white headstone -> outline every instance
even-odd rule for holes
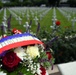
[[[56,16],[56,11],[54,7],[53,12],[53,16]]]
[[[76,17],[75,17],[71,20],[72,22],[72,27],[74,27],[76,21]]]
[[[30,15],[27,13],[26,15],[26,19],[29,20]]]
[[[19,22],[19,26],[20,25],[22,24],[22,20],[19,15],[18,17],[17,15],[16,20],[20,21]]]
[[[36,15],[34,19],[35,20],[35,24],[38,25],[38,19]]]
[[[18,18],[19,24],[21,25],[22,24],[22,20],[19,16]]]
[[[34,13],[32,11],[31,15],[32,13],[32,19],[34,17]]]
[[[6,7],[4,10],[4,17],[6,18],[7,17],[6,14]]]
[[[6,23],[7,20],[6,17],[3,17],[3,21]]]
[[[22,25],[26,28],[26,32],[29,32],[29,28],[31,27],[27,21],[25,24],[26,25]]]
[[[42,16],[43,17],[41,13],[39,16],[40,20],[42,20]]]
[[[67,15],[68,21],[69,21],[71,17],[71,15],[69,14]]]
[[[24,11],[22,14],[22,17],[24,17]]]
[[[56,23],[57,19],[56,18],[56,12],[54,7],[53,12],[52,24],[50,27],[53,29],[57,28],[56,27]]]
[[[53,18],[52,21],[53,26],[57,25],[56,24],[57,19],[55,18]]]
[[[35,12],[36,17],[38,12],[36,11],[35,11]]]

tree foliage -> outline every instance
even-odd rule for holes
[[[49,5],[54,6],[58,6],[60,2],[60,0],[47,0],[49,1]]]
[[[75,7],[76,7],[76,0],[68,0],[68,4],[70,4],[70,6]]]
[[[47,6],[58,6],[60,2],[60,0],[10,0],[10,1],[9,5],[12,6],[22,6],[20,5],[27,6],[42,6],[40,5],[45,4]],[[8,3],[7,3],[3,5],[8,5]]]
[[[0,2],[0,10],[3,6],[3,5],[1,1]]]

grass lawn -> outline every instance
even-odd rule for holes
[[[18,21],[12,16],[11,22],[11,26],[12,30],[14,28],[16,28],[22,31],[23,32],[27,31],[26,30],[23,26],[25,23],[27,21],[30,22],[28,21],[32,20],[32,24],[31,27],[32,25],[31,29],[34,33],[35,31],[36,33],[37,25],[35,25],[34,21],[32,17],[33,16],[30,16],[30,20],[27,20],[26,19],[26,17],[23,17],[20,15],[18,14],[20,13],[14,12],[22,18],[22,23],[23,24],[19,25],[19,21]],[[43,18],[41,21],[39,20],[41,27],[41,29],[45,30],[44,29],[49,32],[51,31],[50,25],[51,27],[52,23],[52,19],[53,13],[53,9],[51,9]],[[59,11],[60,10],[56,9],[56,14],[57,18],[61,23],[61,24],[60,26],[63,32],[65,29],[65,27],[69,26],[70,28],[72,26],[72,22],[67,20]],[[0,14],[0,24],[1,24],[4,12],[2,11]],[[10,13],[7,9],[6,11],[7,15],[7,19],[9,17]],[[26,16],[26,12],[25,15]],[[30,12],[29,14],[31,14]],[[49,9],[50,9],[50,8],[49,7]],[[43,10],[43,12],[44,12],[44,11]],[[41,13],[42,13],[42,12],[41,11]],[[37,16],[38,16],[38,15],[37,14]]]

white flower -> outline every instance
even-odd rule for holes
[[[39,75],[43,75],[41,73],[42,71],[40,69],[40,65],[41,64],[37,63],[37,74]],[[46,74],[44,75],[49,75],[46,69]]]
[[[40,75],[41,75],[40,64],[37,64],[37,68],[38,66],[37,70],[37,74]]]
[[[64,37],[67,39],[70,37],[66,36]]]
[[[40,57],[39,50],[37,45],[33,46],[27,46],[27,50],[26,53],[30,55],[31,58],[35,58],[36,56]]]
[[[72,38],[74,36],[71,35],[68,37]]]
[[[26,70],[29,71],[29,69]]]
[[[2,71],[1,70],[0,75],[8,75]]]
[[[23,60],[24,56],[26,56],[25,50],[23,48],[19,47],[14,50],[14,51],[21,60]]]
[[[2,64],[0,64],[0,69],[2,66]]]
[[[43,38],[42,41],[46,41],[47,39],[48,38]]]
[[[53,54],[53,51],[50,47],[50,50]]]
[[[49,75],[47,71],[46,70],[46,75]]]

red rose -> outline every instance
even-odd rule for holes
[[[61,24],[60,21],[56,21],[56,25],[59,26]]]
[[[7,52],[9,53],[6,53],[4,57],[2,59],[3,66],[9,71],[13,71],[17,66],[20,61],[21,60],[17,57],[16,53],[12,52]]]
[[[52,56],[50,52],[46,52],[47,56],[48,56],[48,60],[49,60],[53,57]]]
[[[23,33],[19,30],[15,28],[12,30],[13,35],[14,34],[20,34]]]
[[[46,75],[46,70],[41,64],[40,69],[41,71],[41,75]]]

